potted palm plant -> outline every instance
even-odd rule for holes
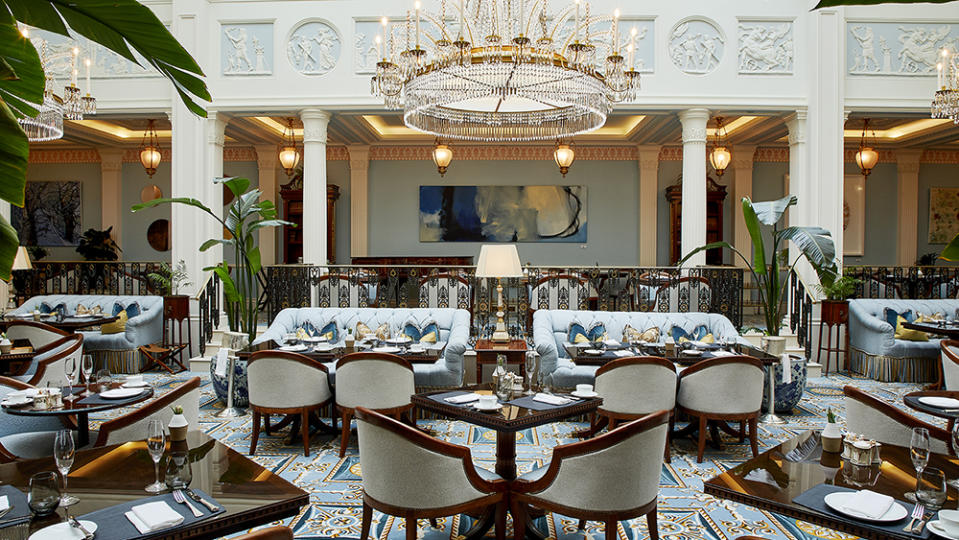
[[[185,261],[181,260],[172,266],[164,261],[156,272],[151,273],[147,276],[153,286],[163,294],[164,318],[169,319],[179,320],[189,315],[189,295],[180,294],[180,288],[191,285]]]
[[[832,325],[845,323],[848,316],[848,299],[854,295],[856,288],[861,281],[850,276],[845,275],[830,279],[831,275],[827,272],[819,272],[820,282],[818,288],[824,297],[820,305],[821,311],[820,318],[823,324]]]

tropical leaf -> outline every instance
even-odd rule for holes
[[[797,199],[794,195],[790,195],[778,200],[752,203],[751,203],[758,220],[762,223],[769,226],[773,226],[779,222],[787,209],[791,206],[797,204]]]
[[[20,126],[11,110],[7,107],[4,101],[0,98],[0,197],[14,205],[22,207],[24,203],[25,180],[29,150],[29,144],[25,134]],[[12,259],[8,262],[12,264]]]
[[[830,269],[834,272],[836,254],[835,245],[828,230],[818,227],[805,227],[793,226],[777,232],[777,239],[792,241],[802,252],[814,267]]]
[[[754,205],[748,197],[743,197],[742,202],[744,220],[753,245],[753,260],[751,264],[754,270],[757,275],[766,275],[766,265],[765,248],[759,221]]]
[[[959,262],[959,234],[950,241],[950,243],[943,249],[938,258],[952,262]]]
[[[938,3],[947,3],[954,0],[821,0],[814,9],[840,6],[871,5],[888,4],[892,3],[899,4]]]
[[[18,117],[33,117],[38,112],[35,106],[43,101],[45,78],[40,58],[33,44],[20,33],[14,20],[8,13],[0,8],[0,59],[4,59],[5,71],[11,71],[0,78],[0,97]]]

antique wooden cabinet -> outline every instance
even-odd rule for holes
[[[723,240],[724,202],[727,196],[726,187],[718,184],[711,178],[707,177],[706,182],[707,199],[706,208],[706,243],[718,242]],[[666,188],[665,195],[669,205],[670,257],[670,264],[675,264],[685,255],[682,251],[681,244],[682,188],[682,176],[675,184]],[[706,264],[711,265],[723,265],[723,249],[713,249],[706,252]]]
[[[298,175],[293,178],[290,183],[281,186],[280,194],[283,201],[282,219],[296,224],[296,227],[286,226],[282,227],[282,241],[283,249],[282,260],[284,264],[296,264],[300,262],[303,255],[303,204],[302,177]],[[330,264],[335,264],[336,245],[335,240],[335,205],[339,195],[339,186],[332,184],[328,184],[327,189],[327,258]]]

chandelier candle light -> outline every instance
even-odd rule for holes
[[[430,13],[417,1],[405,19],[406,48],[396,55],[388,20],[383,18],[383,32],[378,41],[382,59],[371,82],[373,95],[383,98],[387,109],[403,109],[406,126],[445,139],[496,142],[536,141],[566,139],[603,127],[614,104],[636,100],[640,74],[625,61],[620,51],[619,16],[591,17],[589,3],[578,1],[553,14],[548,14],[549,1],[509,0],[467,4],[462,0],[457,1],[458,17],[446,17],[447,0],[441,0],[439,14]],[[635,29],[630,37],[629,64],[635,61]],[[600,32],[599,23],[610,23],[609,30]],[[605,35],[608,39],[594,43],[591,38]],[[567,22],[575,22],[570,32]]]
[[[959,126],[959,51],[955,51],[949,48],[944,48],[940,51],[939,60],[936,65],[937,71],[937,87],[932,105],[931,117],[937,119],[951,119]]]

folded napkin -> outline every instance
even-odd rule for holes
[[[563,405],[571,402],[572,400],[558,396],[547,394],[541,393],[537,393],[532,400],[552,405]]]
[[[5,511],[8,507],[9,509],[9,503],[8,498],[5,494],[4,496],[0,496],[0,511]]]
[[[783,384],[790,384],[792,381],[791,359],[788,353],[784,353],[781,357],[782,375],[782,380]]]
[[[884,515],[892,505],[894,501],[892,497],[868,490],[860,490],[847,498],[845,503],[842,508],[846,512],[869,519],[876,519]]]
[[[606,344],[605,345],[613,347],[617,347],[621,345],[617,340],[611,339],[607,339],[602,342]]]
[[[722,350],[716,350],[711,353],[714,357],[721,357],[734,356],[734,353],[728,351]]]
[[[921,403],[935,407],[944,408],[955,408],[959,409],[959,400],[953,398],[934,396],[925,396],[918,399]]]
[[[617,351],[613,351],[613,354],[618,357],[623,357],[634,356],[632,355],[636,354],[629,350],[621,350]]]
[[[133,506],[130,512],[126,512],[125,515],[142,534],[156,531],[179,525],[184,521],[184,517],[163,501],[154,502]]]
[[[480,398],[479,394],[475,393],[469,393],[445,398],[444,397],[444,401],[454,404],[463,404],[472,402],[476,401]]]

